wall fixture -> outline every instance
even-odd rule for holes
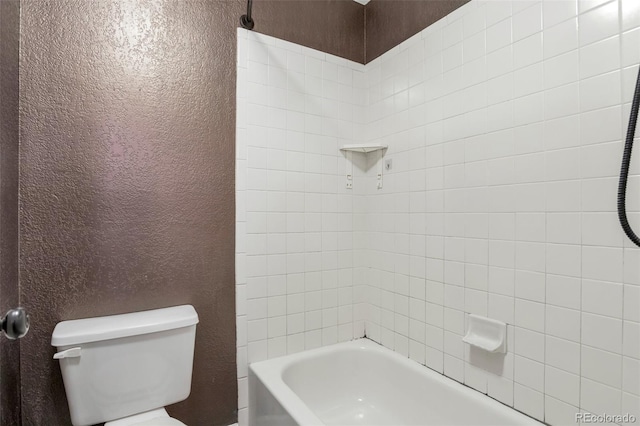
[[[462,339],[464,342],[483,350],[494,353],[506,353],[506,323],[496,320],[473,314],[468,314],[468,326],[466,335]]]
[[[247,29],[247,30],[251,30],[253,29],[255,24],[251,16],[252,12],[252,0],[248,0],[247,3],[247,13],[243,15],[240,17],[240,21],[241,27]]]
[[[349,144],[341,146],[340,150],[345,151],[347,160],[346,167],[346,189],[353,189],[353,164],[352,157],[353,153],[364,153],[365,155],[374,152],[379,151],[380,155],[377,164],[378,168],[377,175],[377,189],[382,189],[383,183],[382,179],[384,166],[383,161],[384,152],[388,147],[387,145],[371,144]]]

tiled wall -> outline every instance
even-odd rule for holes
[[[353,285],[353,198],[345,183],[345,157],[338,148],[360,138],[365,117],[366,94],[363,65],[267,36],[238,29],[238,89],[236,177],[237,222],[236,263],[239,400],[239,420],[242,425],[246,419],[248,363],[364,336],[364,309],[360,309],[359,320],[354,319],[354,293],[364,294]]]
[[[390,145],[385,157],[393,160],[393,168],[385,177],[385,187],[366,198],[364,213],[367,229],[358,236],[356,247],[367,251],[370,308],[366,328],[366,336],[526,413],[552,424],[575,424],[574,413],[581,410],[597,413],[640,413],[640,252],[625,239],[616,218],[616,193],[623,138],[640,57],[640,2],[636,0],[592,1],[473,1],[366,66],[369,94],[367,139]],[[473,352],[461,341],[467,312],[487,316],[509,323],[507,356]],[[640,163],[637,152],[629,192],[629,206],[636,229],[640,229]]]
[[[616,220],[617,178],[632,91],[640,60],[640,1],[632,0],[472,1],[364,67],[258,35],[240,32],[238,126],[238,231],[237,256],[240,407],[246,407],[246,363],[250,361],[359,336],[364,315],[366,336],[433,369],[550,424],[574,424],[576,411],[615,414],[630,412],[640,418],[640,252],[626,240]],[[508,323],[508,354],[487,355],[462,344],[467,312],[488,316]],[[378,156],[354,154],[354,190],[344,190],[345,161],[337,146],[360,141],[388,144],[384,159],[393,161],[378,191],[375,180]],[[640,230],[640,167],[636,152],[630,181],[628,207],[633,225]],[[302,99],[272,94],[285,84],[276,64],[288,65],[287,89],[305,74],[304,116]],[[306,56],[304,68],[301,60],[283,61],[282,49]],[[304,132],[304,148],[289,139],[291,133]]]

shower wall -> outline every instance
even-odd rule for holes
[[[240,424],[246,423],[248,363],[360,337],[364,334],[364,305],[356,303],[363,298],[363,288],[353,286],[353,198],[345,183],[346,162],[338,147],[359,139],[363,133],[366,97],[363,65],[271,37],[238,29],[238,45],[236,163],[236,298]]]
[[[369,107],[365,139],[390,145],[385,157],[393,160],[393,169],[386,175],[384,188],[367,197],[364,218],[366,229],[354,242],[355,250],[367,252],[369,270],[367,336],[431,368],[549,424],[573,424],[576,412],[640,415],[640,250],[631,246],[623,234],[616,217],[616,193],[623,138],[640,57],[640,5],[636,0],[592,1],[473,1],[367,65]],[[509,324],[507,356],[476,353],[461,341],[468,313],[492,317]],[[640,167],[636,156],[630,181],[628,206],[635,229],[640,229]],[[373,176],[366,186],[375,187]]]
[[[249,33],[239,56],[239,95],[238,126],[237,270],[240,396],[241,406],[246,405],[245,363],[362,335],[361,315],[365,315],[365,336],[523,412],[551,424],[573,424],[576,412],[640,415],[640,250],[631,246],[616,223],[616,192],[623,137],[640,56],[640,5],[633,0],[472,1],[363,67],[336,73],[335,58]],[[471,349],[461,342],[469,313],[495,318],[508,323],[507,353],[491,355]],[[337,148],[341,143],[368,142],[388,145],[382,190],[376,188],[379,154],[354,154],[353,190],[344,190],[346,161]],[[634,159],[629,186],[628,208],[633,226],[640,229],[640,168]],[[348,291],[353,328],[335,326],[335,294],[333,286]],[[305,77],[305,102],[281,90]],[[284,64],[282,49],[309,56]],[[335,123],[340,118],[345,133],[328,133],[323,124]],[[304,133],[304,149],[300,138],[286,138],[291,131]],[[326,222],[332,239],[325,242],[324,227]],[[324,311],[332,312],[326,329]],[[324,57],[327,67],[314,63]],[[306,317],[315,318],[310,330]]]

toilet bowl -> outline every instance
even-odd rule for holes
[[[192,305],[174,307],[117,315],[66,321],[57,324],[52,335],[52,343],[58,350],[53,359],[59,360],[73,426],[87,426],[105,422],[105,426],[185,426],[182,422],[170,417],[164,407],[185,399],[190,395],[195,339],[195,332],[198,316]]]

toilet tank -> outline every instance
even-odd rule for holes
[[[192,305],[174,307],[110,316],[65,321],[57,324],[52,335],[52,345],[59,349],[54,357],[59,360],[73,426],[91,425],[125,417],[162,407],[185,399],[190,395],[197,314]]]

